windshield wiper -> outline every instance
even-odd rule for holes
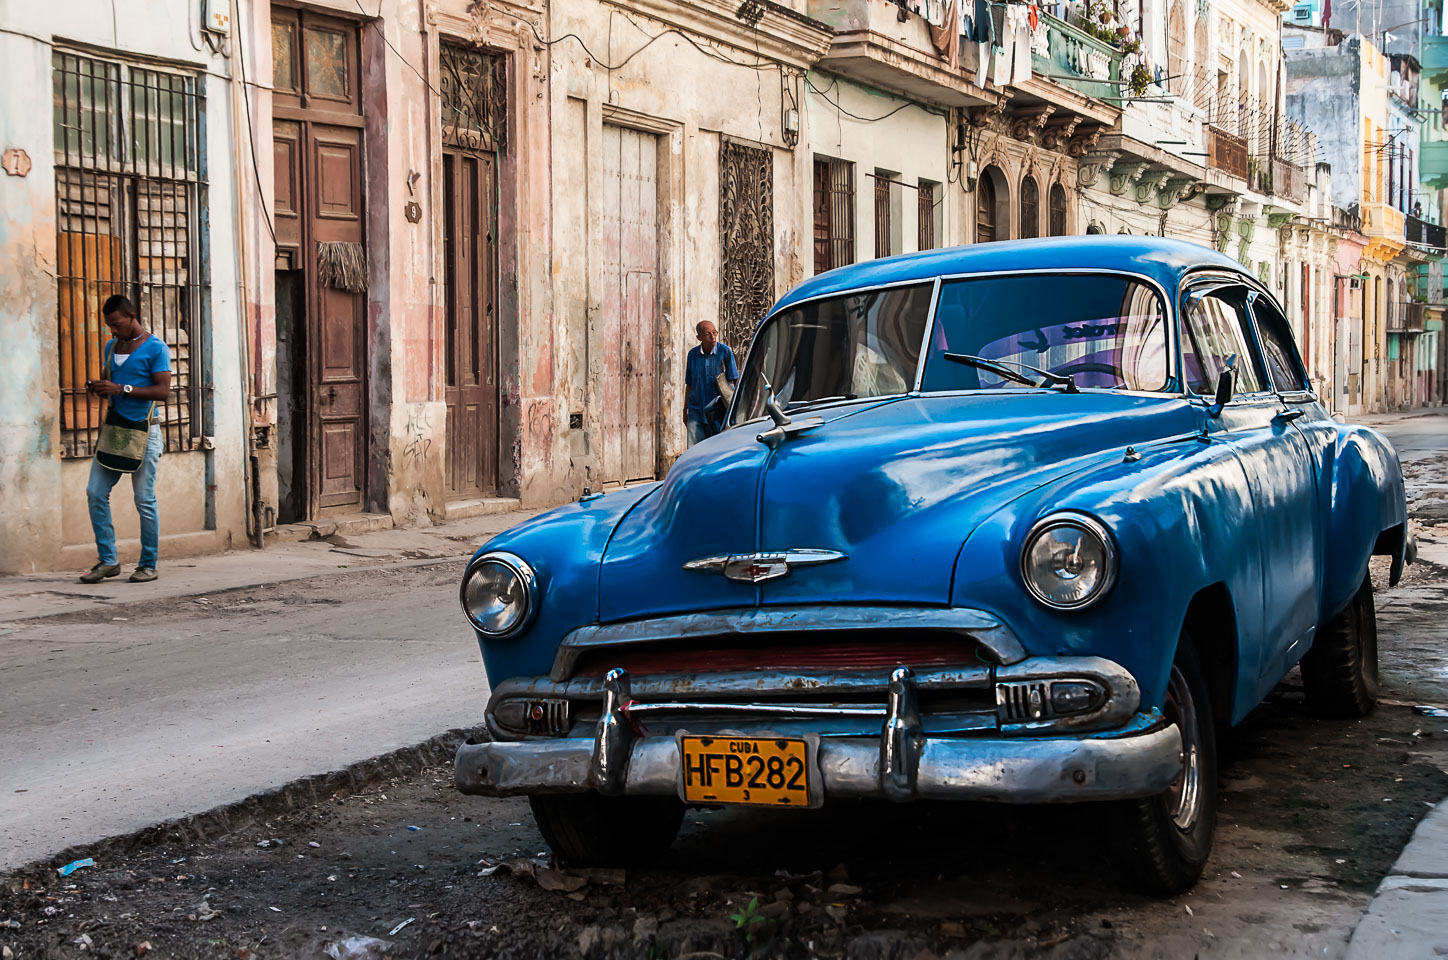
[[[1000,360],[993,360],[975,355],[948,352],[943,354],[945,359],[995,373],[1015,382],[1034,387],[1041,387],[1047,384],[1065,387],[1065,392],[1071,393],[1079,392],[1071,375],[1057,373],[1018,361]],[[1007,364],[1024,368],[1040,375],[1043,379],[1040,383],[1026,375],[1011,369]]]
[[[848,401],[857,399],[857,395],[853,394],[848,395],[824,397],[806,400],[792,401],[786,404],[784,408],[786,411],[793,410],[800,410],[832,402],[843,401]]]

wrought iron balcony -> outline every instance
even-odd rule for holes
[[[1249,176],[1248,151],[1245,138],[1230,133],[1215,125],[1209,125],[1208,130],[1208,165],[1229,175],[1246,181]]]

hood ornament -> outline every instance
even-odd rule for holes
[[[761,372],[760,376],[766,387],[765,410],[775,425],[771,429],[757,435],[756,440],[774,449],[791,436],[823,425],[825,421],[821,416],[811,417],[803,421],[793,421],[779,405],[771,385]]]
[[[795,548],[782,551],[719,555],[701,558],[684,563],[683,570],[704,572],[722,572],[725,577],[733,581],[755,584],[788,576],[793,567],[820,564],[845,559],[846,555],[838,551],[810,548]]]

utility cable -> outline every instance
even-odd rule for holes
[[[275,246],[278,241],[263,191],[256,152],[256,136],[253,121],[249,94],[247,90],[248,81],[246,77],[245,56],[242,38],[245,29],[238,19],[236,34],[237,48],[237,58],[240,65],[241,77],[243,85],[242,92],[249,137],[248,144],[258,197],[261,201],[260,206],[266,226]]]

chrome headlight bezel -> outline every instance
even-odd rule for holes
[[[471,626],[476,630],[492,639],[503,639],[515,636],[525,631],[537,616],[538,606],[537,576],[531,566],[517,555],[504,551],[493,551],[479,556],[468,564],[461,582],[459,597],[461,607]],[[499,632],[493,631],[482,625],[474,616],[468,605],[468,586],[476,572],[482,567],[489,564],[500,565],[512,574],[523,589],[524,612],[509,629]]]
[[[1019,564],[1021,578],[1027,589],[1036,600],[1048,608],[1065,611],[1080,611],[1095,605],[1108,595],[1116,582],[1119,564],[1114,540],[1107,528],[1093,517],[1075,512],[1057,512],[1041,518],[1031,527],[1023,541],[1020,553]],[[1100,543],[1106,569],[1099,586],[1090,594],[1079,601],[1063,603],[1047,596],[1033,580],[1029,566],[1029,558],[1033,547],[1041,535],[1060,527],[1071,527],[1085,533]]]

